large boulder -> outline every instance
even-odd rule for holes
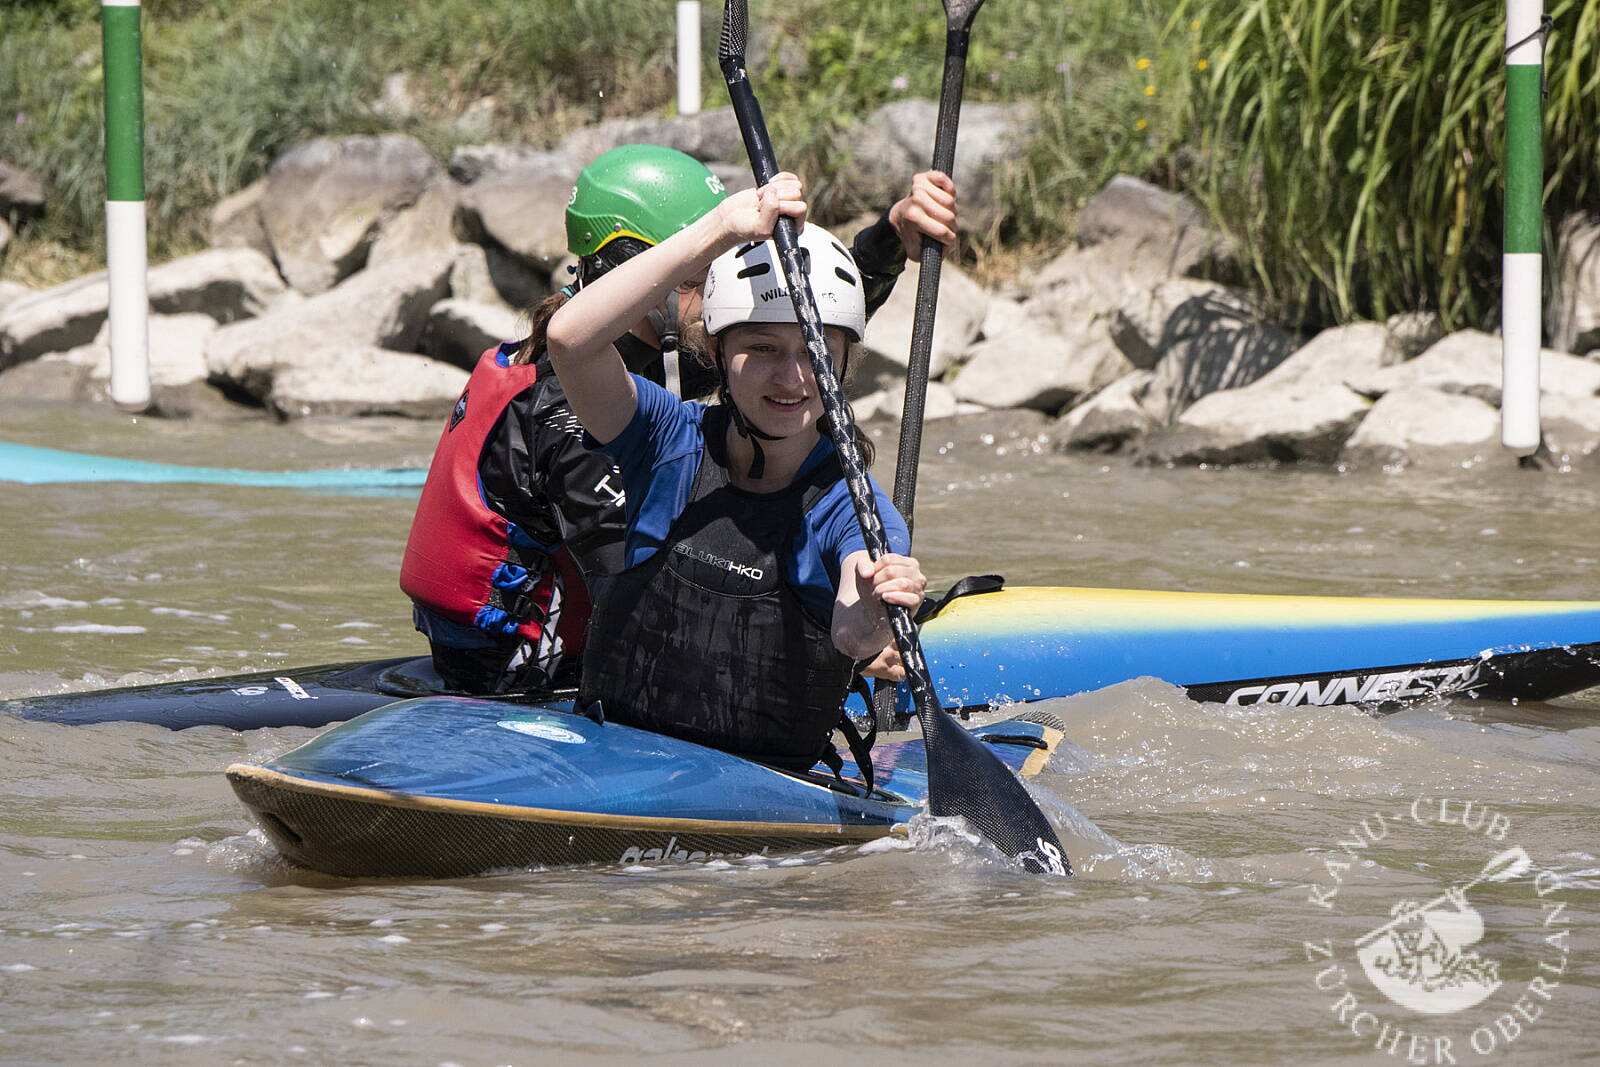
[[[173,315],[152,315],[148,322],[150,383],[153,390],[204,381],[208,375],[205,353],[206,341],[218,327],[218,321],[207,315],[192,312]],[[94,355],[94,363],[90,370],[90,382],[108,384],[111,374],[111,357],[108,322],[100,331],[88,349]]]
[[[1141,459],[1151,463],[1241,464],[1275,462],[1334,463],[1343,446],[1373,405],[1342,382],[1353,371],[1379,367],[1385,356],[1388,333],[1382,325],[1363,323],[1325,331],[1251,385],[1204,395],[1180,414],[1175,423],[1153,435],[1142,450]]]
[[[1178,306],[1166,322],[1160,344],[1162,354],[1141,404],[1162,421],[1170,423],[1195,400],[1221,390],[1238,388],[1253,383],[1283,362],[1296,347],[1290,333],[1263,320],[1218,289],[1209,294],[1190,298]]]
[[[1394,467],[1410,464],[1441,466],[1470,466],[1498,453],[1499,416],[1495,408],[1475,397],[1419,385],[1405,385],[1384,393],[1346,443],[1340,458],[1345,465]]]
[[[258,318],[222,327],[210,336],[205,354],[211,378],[264,404],[279,370],[302,365],[334,347],[366,348],[373,346],[408,352],[415,351],[432,307],[448,295],[448,280],[455,258],[448,251],[393,261],[368,269],[329,291]]]
[[[263,398],[264,404],[282,419],[318,416],[397,415],[425,418],[443,417],[452,409],[469,376],[464,370],[424,357],[371,346],[326,344],[304,350],[292,365],[284,366],[275,373]]]
[[[270,164],[266,179],[267,187],[258,210],[282,274],[296,290],[311,296],[326,291],[364,265],[373,236],[386,219],[417,200],[441,170],[420,142],[406,135],[390,135],[316,139],[286,151]]]
[[[16,282],[0,281],[0,311],[4,311],[6,307],[34,294],[35,290]]]
[[[11,241],[13,234],[12,228],[4,218],[0,218],[0,260],[3,260],[4,254]]]
[[[147,274],[149,304],[153,313],[175,315],[198,311],[224,323],[261,314],[292,299],[270,262],[258,253],[242,248],[209,250],[153,267]],[[90,343],[106,320],[109,297],[107,275],[102,271],[18,299],[0,311],[0,369],[33,359],[48,352],[60,352]]]
[[[525,311],[544,299],[553,289],[542,273],[535,271],[497,245],[486,247],[474,244],[456,245],[455,261],[450,278],[451,297],[482,303],[503,305],[515,310]]]
[[[29,170],[0,161],[0,218],[12,218],[37,216],[44,214],[46,203],[44,187],[37,177]]]
[[[508,158],[482,171],[479,176],[462,190],[459,214],[464,238],[478,243],[498,246],[547,277],[566,254],[565,208],[580,167],[564,153],[540,152]]]
[[[449,299],[438,302],[431,310],[420,348],[425,354],[470,371],[484,351],[503,342],[517,339],[526,333],[521,316],[504,305],[497,303],[483,303],[461,299]]]
[[[209,236],[211,246],[221,248],[243,247],[252,249],[270,258],[272,247],[261,214],[261,206],[267,190],[267,180],[261,179],[218,202],[210,215]]]
[[[1406,388],[1424,388],[1475,397],[1490,405],[1499,406],[1501,394],[1502,364],[1502,339],[1472,329],[1450,334],[1414,359],[1401,364],[1352,373],[1346,380],[1352,389],[1372,397],[1381,397],[1391,391]],[[1600,362],[1546,349],[1541,351],[1541,388],[1545,395],[1562,395],[1578,398],[1594,398],[1600,390]]]
[[[1137,370],[1122,377],[1085,402],[1075,407],[1053,425],[1049,432],[1050,443],[1057,451],[1082,450],[1118,452],[1141,440],[1156,427],[1157,421],[1143,406],[1141,399],[1151,380],[1151,371]]]
[[[1554,348],[1579,355],[1600,348],[1600,213],[1573,213],[1564,219],[1558,231],[1553,269],[1553,290],[1549,316],[1550,339]]]
[[[989,297],[986,291],[952,264],[943,264],[940,269],[939,295],[934,318],[933,344],[930,353],[930,377],[936,379],[942,376],[954,360],[969,348],[985,321]],[[889,298],[868,322],[864,343],[870,351],[901,370],[908,365],[915,316],[917,291],[920,279],[920,261],[908,261]]]
[[[722,107],[687,116],[619,118],[576,130],[561,140],[557,150],[585,165],[612,148],[632,144],[649,144],[675,149],[704,162],[732,162],[744,159],[743,141],[731,107]]]
[[[371,245],[367,259],[368,266],[429,252],[455,248],[460,242],[456,219],[462,187],[445,175],[427,187],[413,204],[400,209],[382,225]]]
[[[0,370],[34,359],[46,353],[64,351],[90,343],[106,318],[109,300],[106,272],[98,272],[18,299],[0,312]]]
[[[910,97],[886,104],[847,131],[839,145],[851,158],[841,177],[855,199],[864,205],[887,205],[905,194],[912,175],[928,167],[937,122],[938,102]],[[963,102],[953,179],[957,182],[962,229],[982,232],[997,220],[996,169],[1017,155],[1032,135],[1034,123],[1026,106],[975,102]]]
[[[1182,275],[1221,251],[1223,243],[1200,206],[1188,198],[1127,175],[1117,175],[1084,208],[1079,217],[1077,237],[1080,246],[1105,246],[1137,273],[1161,277]]]
[[[1193,299],[1224,303],[1244,313],[1249,308],[1246,299],[1215,283],[1185,278],[1170,278],[1149,286],[1130,284],[1123,287],[1126,297],[1116,305],[1108,327],[1114,342],[1134,366],[1143,369],[1151,369],[1159,362],[1168,339],[1168,326],[1179,309]],[[1077,255],[1089,256],[1086,251]]]
[[[1100,390],[1134,369],[1112,343],[1103,326],[1063,331],[1052,323],[1029,314],[1025,304],[1023,316],[1009,330],[976,345],[951,385],[957,398],[995,408],[1026,408],[1054,414]]]
[[[253,249],[237,247],[213,249],[166,262],[150,269],[147,282],[151,310],[157,314],[174,315],[202,313],[223,324],[258,316],[286,303],[295,303],[299,300],[286,286],[269,259]]]

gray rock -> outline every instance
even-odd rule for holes
[[[228,383],[229,387],[265,403],[279,370],[299,366],[332,348],[347,346],[354,349],[376,346],[399,351],[415,351],[432,307],[447,296],[453,254],[432,253],[394,261],[365,270],[330,291],[251,320],[222,327],[209,337],[205,354],[212,379]]]
[[[1397,389],[1420,387],[1474,397],[1497,408],[1500,402],[1502,369],[1502,340],[1480,331],[1468,330],[1449,335],[1416,358],[1405,363],[1350,375],[1346,383],[1358,392],[1377,398]],[[1541,385],[1544,396],[1561,395],[1592,399],[1600,389],[1600,363],[1547,349],[1541,351]]]
[[[957,414],[958,400],[950,388],[940,382],[930,381],[927,385],[923,414],[924,421],[949,417]],[[902,381],[879,394],[873,394],[877,398],[874,414],[879,417],[897,420],[903,415],[905,402],[906,384]]]
[[[282,419],[318,416],[397,415],[425,418],[442,417],[450,412],[468,378],[466,371],[427,358],[369,346],[326,345],[305,350],[295,364],[277,371],[264,399],[267,407]]]
[[[148,270],[147,282],[151,311],[164,315],[177,315],[194,312],[207,315],[219,323],[229,323],[263,314],[287,303],[297,303],[299,298],[287,288],[269,259],[255,250],[240,247],[212,249],[163,263]]]
[[[515,340],[527,334],[523,317],[501,303],[482,303],[461,299],[448,299],[439,302],[431,310],[422,345],[424,354],[471,371],[484,351],[505,341]]]
[[[463,236],[477,243],[495,243],[529,266],[547,275],[566,254],[565,207],[579,168],[564,154],[544,153],[523,159],[520,163],[487,170],[462,191],[459,217],[464,225]]]
[[[4,218],[0,218],[0,259],[3,259],[4,254],[11,241],[13,236],[13,232],[12,228]]]
[[[1419,385],[1406,385],[1384,393],[1346,443],[1340,461],[1351,466],[1397,466],[1401,465],[1448,466],[1474,465],[1498,453],[1499,416],[1495,409],[1478,398]]]
[[[52,353],[0,371],[0,399],[25,400],[34,403],[67,403],[83,400],[88,396],[91,362],[72,353]]]
[[[1212,393],[1201,398],[1181,414],[1176,423],[1154,433],[1141,450],[1140,461],[1155,463],[1210,464],[1250,464],[1276,462],[1334,463],[1345,443],[1372,407],[1371,402],[1340,384],[1306,381],[1270,388],[1259,382],[1249,387]]]
[[[421,193],[416,202],[399,210],[383,224],[372,243],[366,262],[370,266],[422,253],[456,248],[461,239],[457,232],[456,218],[462,187],[447,177],[441,177]]]
[[[1153,370],[1153,378],[1142,402],[1146,409],[1169,423],[1194,401],[1211,393],[1252,384],[1285,360],[1296,346],[1289,332],[1256,318],[1252,312],[1242,310],[1222,289],[1211,294],[1190,298],[1178,306],[1165,325],[1161,342],[1162,356]]]
[[[19,283],[4,281],[0,281],[0,311],[4,311],[6,307],[34,294],[35,290]]]
[[[1549,329],[1552,346],[1557,349],[1579,355],[1600,348],[1600,213],[1574,213],[1564,219],[1558,231],[1553,269],[1553,292],[1549,314]]]
[[[204,313],[223,323],[263,313],[291,298],[271,264],[258,253],[242,248],[209,250],[153,267],[147,274],[149,305],[155,314]],[[91,342],[106,320],[108,297],[107,275],[103,271],[18,299],[0,311],[0,367],[10,366],[50,352],[64,351]]]
[[[1142,439],[1158,424],[1144,408],[1141,399],[1152,378],[1151,371],[1137,370],[1122,377],[1085,402],[1072,409],[1049,430],[1051,445],[1058,451],[1082,450],[1117,452]]]
[[[218,327],[217,321],[208,315],[192,313],[173,315],[152,315],[148,322],[149,344],[149,373],[152,389],[181,385],[205,380],[209,374],[204,354],[207,339]],[[94,353],[94,363],[89,376],[93,382],[108,382],[111,374],[111,354],[109,344],[109,323],[106,323],[89,346],[80,350]]]
[[[44,186],[31,171],[0,161],[0,216],[25,217],[43,215],[46,205]]]
[[[1249,309],[1244,297],[1214,283],[1174,277],[1148,286],[1125,284],[1122,290],[1128,295],[1116,306],[1108,327],[1113,341],[1134,366],[1143,369],[1152,369],[1160,359],[1168,342],[1167,329],[1179,308],[1195,299],[1225,304],[1243,313]],[[1077,252],[1072,254],[1088,257],[1087,253]]]
[[[628,144],[649,144],[675,149],[704,162],[732,162],[744,159],[743,142],[731,106],[698,112],[691,116],[618,118],[577,130],[562,139],[556,148],[584,166],[606,151]]]
[[[989,294],[953,265],[944,263],[940,270],[939,299],[935,310],[933,343],[930,355],[930,378],[940,378],[955,359],[968,349],[984,324]],[[907,366],[914,323],[917,290],[920,278],[920,262],[909,262],[889,298],[868,323],[864,342],[867,348],[902,371]]]
[[[311,295],[327,291],[364,264],[373,237],[384,220],[415,201],[439,175],[439,167],[420,143],[409,136],[392,134],[372,137],[319,138],[286,151],[269,165],[266,190],[259,207],[263,223],[282,274],[296,290]]]
[[[1416,311],[1391,315],[1384,324],[1388,334],[1383,365],[1397,364],[1415,358],[1444,337],[1441,317],[1436,312]]]
[[[209,230],[211,246],[221,248],[242,247],[252,249],[269,258],[273,250],[261,214],[261,204],[267,189],[267,182],[262,178],[219,202],[212,210]]]
[[[90,342],[107,316],[108,286],[105,272],[98,272],[18,299],[0,312],[0,370],[33,359],[46,353],[64,351]]]
[[[1388,335],[1384,327],[1371,323],[1360,323],[1325,331],[1252,384],[1203,396],[1181,413],[1172,425],[1153,434],[1141,452],[1142,461],[1164,463],[1246,464],[1274,462],[1334,463],[1343,445],[1371,408],[1371,402],[1342,384],[1347,376],[1381,366]]]
[[[1010,330],[975,346],[952,383],[956,398],[998,408],[1026,408],[1052,413],[1092,395],[1133,370],[1102,326],[1062,333],[1050,323],[1028,314]]]
[[[526,145],[497,143],[460,146],[453,153],[447,167],[448,175],[460,184],[472,184],[487,173],[498,170],[514,170],[540,166],[553,153]],[[566,164],[576,169],[578,164],[569,160]]]
[[[912,175],[929,167],[938,112],[937,101],[909,98],[888,103],[846,132],[840,144],[848,147],[852,162],[841,177],[856,200],[863,204],[887,204],[904,195]],[[1032,135],[1034,123],[1027,106],[967,102],[962,105],[954,175],[960,204],[960,225],[966,231],[983,231],[997,220],[996,170],[1019,153]]]
[[[1217,256],[1223,249],[1223,241],[1198,204],[1184,196],[1170,192],[1128,175],[1117,175],[1084,208],[1079,218],[1077,238],[1082,246],[1116,245],[1119,259],[1146,263],[1150,272],[1163,276],[1184,274],[1209,257]]]

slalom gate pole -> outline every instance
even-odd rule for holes
[[[699,0],[678,0],[676,7],[676,26],[677,38],[676,49],[677,105],[679,114],[685,116],[699,114],[701,103],[701,25]]]
[[[118,406],[143,411],[150,403],[148,321],[146,212],[144,182],[144,125],[141,61],[140,0],[101,0],[103,43],[107,248],[111,366],[111,397]]]
[[[1518,456],[1531,456],[1540,445],[1540,353],[1542,336],[1542,116],[1544,43],[1551,22],[1543,12],[1543,0],[1507,0],[1506,35],[1505,179],[1502,311],[1503,364],[1501,441],[1504,447]]]

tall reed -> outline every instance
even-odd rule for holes
[[[1496,322],[1503,206],[1504,10],[1501,0],[1178,0],[1166,32],[1166,60],[1185,106],[1170,147],[1189,146],[1179,175],[1237,240],[1250,278],[1278,312],[1310,326],[1424,308],[1438,311],[1448,328]],[[1600,206],[1600,0],[1558,0],[1548,8],[1556,21],[1547,56],[1551,90],[1545,113],[1546,219],[1554,223],[1569,209]]]

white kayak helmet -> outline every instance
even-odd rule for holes
[[[714,336],[735,325],[750,323],[793,323],[797,321],[775,242],[746,243],[717,257],[710,266],[703,289],[702,315],[706,331]],[[823,324],[844,329],[856,341],[863,339],[866,320],[865,295],[858,268],[843,244],[830,232],[817,224],[807,224],[798,236],[801,253]]]

